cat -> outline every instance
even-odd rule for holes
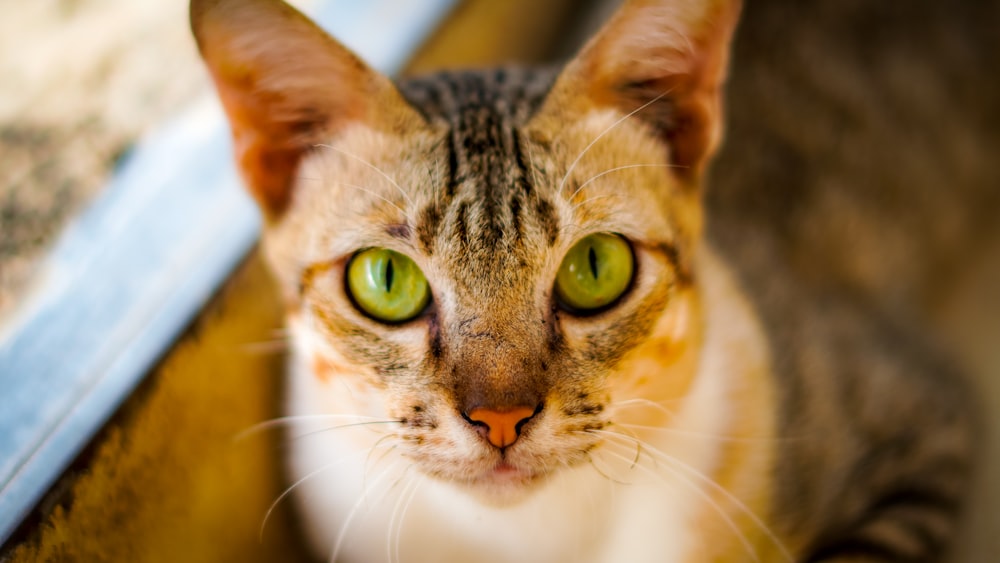
[[[731,42],[741,7],[737,0],[630,0],[561,70],[507,68],[442,73],[390,82],[281,0],[192,0],[191,26],[230,120],[239,168],[266,221],[262,246],[281,289],[292,339],[287,410],[293,428],[288,463],[306,536],[319,558],[342,561],[926,561],[943,557],[955,532],[973,458],[974,423],[960,376],[919,332],[848,297],[808,283],[781,261],[749,247],[753,260],[736,261],[705,232],[704,179],[723,132],[722,99]],[[765,280],[764,298],[748,292],[744,279]]]

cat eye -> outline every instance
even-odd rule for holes
[[[424,310],[431,298],[428,283],[424,275],[413,260],[400,253],[382,248],[371,248],[357,253],[349,262],[347,276],[347,289],[356,306],[370,317],[383,322],[392,323],[400,323],[413,319]]]
[[[609,233],[596,233],[583,238],[572,247],[563,260],[556,277],[555,290],[558,301],[573,312],[584,313],[595,312],[613,303],[628,289],[634,275],[634,256],[630,245],[622,236]]]

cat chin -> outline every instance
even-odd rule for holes
[[[495,467],[472,479],[465,479],[443,478],[444,481],[464,492],[486,506],[497,508],[511,507],[523,503],[542,487],[549,477],[550,473],[537,473],[515,468],[502,462]]]
[[[483,505],[495,508],[504,508],[516,506],[523,503],[537,491],[545,480],[545,476],[540,476],[518,481],[501,482],[497,481],[492,482],[472,481],[457,483],[457,486]]]

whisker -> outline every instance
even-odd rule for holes
[[[779,550],[788,561],[795,561],[784,545],[756,513],[751,510],[746,504],[714,480],[697,469],[675,457],[652,447],[648,443],[643,442],[646,451],[652,459],[659,459],[687,471],[692,476],[707,485],[730,501],[760,529]],[[617,434],[620,438],[631,441],[639,440],[622,434]]]
[[[585,147],[571,164],[560,182],[556,192],[561,193],[570,175],[585,154],[604,136],[620,124],[654,103],[658,101],[668,94],[672,90],[667,90],[657,96],[619,119],[603,131]]]
[[[306,438],[334,430],[367,426],[372,426],[384,424],[399,423],[399,420],[376,420],[374,421],[367,421],[352,423],[330,427],[324,428],[293,436],[288,439],[293,441]]]
[[[798,438],[762,437],[742,436],[734,435],[720,434],[668,427],[654,426],[615,422],[614,426],[687,436],[698,437],[714,440],[727,442],[748,443],[768,443],[793,440]]]
[[[573,205],[570,209],[571,214],[576,212],[579,208],[588,203],[598,200],[611,198],[616,196],[616,194],[603,194],[605,195],[594,196],[590,198],[584,200]]]
[[[257,423],[242,431],[235,435],[233,441],[239,441],[245,439],[250,436],[267,430],[289,424],[300,422],[346,419],[362,420],[367,423],[382,422],[380,423],[399,422],[398,419],[391,419],[387,420],[369,416],[349,414],[331,414],[299,415],[278,417]]]
[[[404,209],[394,202],[367,188],[361,186],[340,181],[336,181],[335,183],[343,186],[350,187],[363,191],[387,203],[397,209],[409,221],[409,214]]]
[[[381,463],[390,453],[395,450],[398,444],[394,444],[390,447],[382,450],[382,454],[376,459],[372,461],[372,455],[381,444],[384,441],[393,437],[390,433],[378,439],[369,450],[364,463],[362,484],[363,488],[367,488],[367,481],[370,470],[369,468]]]
[[[568,223],[559,228],[559,235],[567,235],[572,232],[574,233],[583,231],[583,227],[574,223]],[[576,207],[575,205],[570,212],[575,211]],[[570,236],[566,238],[575,238],[574,236]]]
[[[395,180],[378,167],[366,160],[354,154],[328,144],[318,144],[314,146],[329,149],[338,152],[356,160],[377,172],[394,186],[412,208],[413,202],[405,191],[397,184]]]
[[[597,473],[608,481],[615,484],[622,485],[630,485],[631,483],[624,482],[612,477],[609,475],[597,465],[596,461],[592,455],[588,452],[587,458],[591,465]]]
[[[386,535],[385,539],[386,559],[387,563],[393,563],[392,539],[396,518],[405,497],[412,482],[411,480],[407,480],[403,487],[402,491],[396,500],[390,513],[390,517],[386,526]]]
[[[740,542],[746,551],[755,562],[760,563],[760,559],[753,545],[731,517],[726,513],[722,507],[703,490],[677,471],[677,470],[671,467],[662,467],[675,476],[691,491],[700,496],[717,513],[727,526],[734,534]],[[639,466],[639,469],[644,471],[649,475],[665,484],[668,484],[662,477],[649,469],[645,467]],[[629,459],[611,450],[606,450],[606,453],[627,462]]]
[[[673,164],[661,163],[657,164],[639,164],[625,165],[612,168],[593,176],[584,182],[569,196],[568,200],[571,201],[585,186],[599,178],[617,171],[628,169],[651,167],[662,168],[687,168],[686,166]]]
[[[279,503],[290,494],[297,487],[309,479],[323,472],[333,468],[347,461],[361,452],[353,452],[352,454],[348,454],[333,462],[326,464],[302,477],[284,490],[269,506],[262,521],[259,531],[259,542],[263,543],[263,537],[266,525],[272,513]]]
[[[756,525],[780,551],[785,558],[791,563],[794,559],[785,546],[762,520],[739,499],[734,495],[712,479],[695,468],[673,456],[661,452],[668,460],[673,463],[727,498]]]
[[[371,488],[366,486],[363,491],[361,497],[357,500],[348,513],[337,536],[329,562],[335,563],[341,549],[348,530],[351,524],[356,517],[361,506],[365,504],[371,489],[378,485],[385,477],[389,475],[396,465],[391,465],[382,472],[371,484]],[[405,469],[403,475],[406,475]]]
[[[640,405],[647,406],[655,408],[668,415],[673,416],[675,413],[666,406],[667,403],[672,404],[682,402],[683,398],[672,399],[658,402],[642,398],[634,398],[624,400],[611,402],[609,407]]]
[[[622,219],[623,214],[620,210],[614,209],[602,210],[602,221],[609,225],[618,224],[629,221],[627,218]],[[617,194],[604,194],[606,195],[595,196],[574,205],[570,208],[570,213],[574,213],[581,206],[596,200],[617,197]],[[565,227],[574,227],[578,232],[582,232],[586,231],[583,225],[575,224],[570,224]],[[559,233],[564,233],[561,228]]]
[[[414,475],[400,495],[402,501],[402,508],[398,513],[398,519],[396,520],[395,539],[393,542],[387,542],[387,553],[390,561],[400,562],[400,545],[401,537],[406,515],[422,483],[419,475]],[[388,528],[392,531],[392,522]],[[391,553],[389,550],[391,545]]]
[[[632,440],[636,446],[636,451],[629,468],[630,470],[639,464],[641,456],[643,443],[641,439],[636,438]],[[620,433],[597,429],[587,429],[589,430],[576,431],[573,433],[584,434],[589,434],[608,435],[614,437],[626,437]]]
[[[401,523],[397,527],[397,522],[400,517],[401,506],[405,504],[411,489],[415,487],[416,479],[410,472],[412,466],[408,466],[403,472],[383,494],[384,499],[391,491],[401,485],[401,489],[390,513],[390,517],[386,527],[386,538],[385,542],[387,561],[390,563],[393,561],[392,538],[394,529],[398,529],[401,534]]]

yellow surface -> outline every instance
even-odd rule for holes
[[[239,439],[239,434],[258,422],[277,416],[282,355],[275,342],[282,312],[272,296],[276,293],[256,254],[235,275],[190,330],[97,439],[85,467],[80,468],[46,520],[12,556],[14,562],[53,561],[119,562],[134,561],[157,562],[294,561],[295,545],[287,511],[279,511],[270,518],[261,543],[257,533],[268,507],[281,491],[279,431],[270,430]]]
[[[507,63],[522,63],[545,62],[560,38],[560,31],[567,28],[575,12],[592,4],[575,0],[467,0],[459,4],[450,15],[444,26],[417,52],[408,65],[406,75],[448,68],[472,68]]]

